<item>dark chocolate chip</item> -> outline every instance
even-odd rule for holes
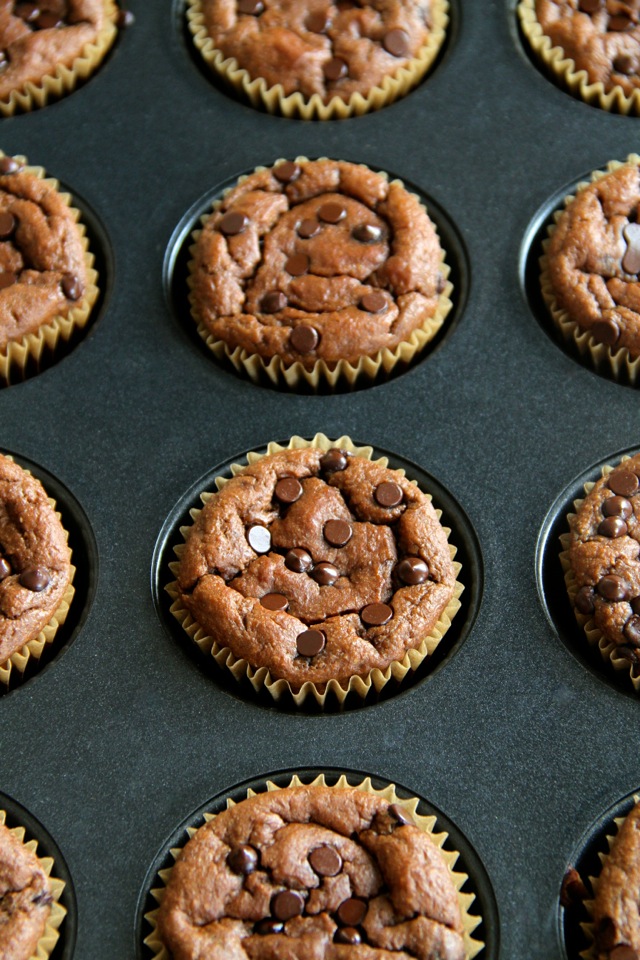
[[[286,921],[302,914],[304,910],[304,900],[301,894],[296,891],[290,890],[285,890],[273,896],[271,903],[271,909],[274,916],[279,920]]]
[[[374,497],[378,504],[386,508],[393,508],[398,506],[402,503],[404,496],[402,489],[397,483],[390,481],[385,481],[378,485],[374,492]]]
[[[317,212],[317,215],[319,219],[327,223],[336,224],[346,217],[347,212],[345,207],[341,203],[334,201],[329,201],[322,205]]]
[[[630,602],[633,612],[640,615],[640,596],[635,596]]]
[[[445,290],[447,281],[443,275],[439,273],[437,279],[436,287],[436,291],[438,295],[442,294]]]
[[[0,174],[5,175],[14,174],[22,169],[22,165],[14,158],[10,156],[5,156],[0,158]]]
[[[317,235],[321,229],[321,225],[316,219],[306,218],[299,223],[297,227],[297,234],[303,239],[309,239]]]
[[[0,580],[4,579],[12,573],[12,568],[8,561],[4,558],[0,558]]]
[[[53,29],[63,25],[63,20],[55,14],[50,12],[43,12],[34,20],[35,26],[39,29]]]
[[[334,942],[341,944],[358,945],[362,943],[362,934],[354,927],[345,927],[337,929],[334,938]]]
[[[66,298],[74,302],[80,299],[83,293],[83,287],[81,281],[76,277],[68,274],[63,277],[61,284],[63,292]]]
[[[299,480],[293,477],[286,477],[281,479],[276,483],[275,490],[275,496],[281,503],[288,504],[292,504],[300,498],[303,492],[302,486]]]
[[[613,319],[599,320],[591,327],[591,333],[596,341],[610,346],[615,344],[619,338],[620,332],[618,325]]]
[[[634,615],[626,622],[623,629],[623,633],[625,637],[633,647],[640,647],[640,616]]]
[[[50,582],[50,577],[47,571],[39,567],[35,567],[23,571],[19,578],[20,585],[33,592],[40,592],[47,588]]]
[[[31,902],[37,905],[46,907],[53,903],[54,898],[49,892],[43,891],[35,896]]]
[[[381,626],[389,622],[393,616],[393,611],[391,607],[383,603],[373,603],[364,607],[360,614],[362,621],[366,626],[371,627]]]
[[[260,525],[254,525],[249,527],[246,534],[249,545],[256,553],[265,554],[269,552],[271,548],[271,535],[268,529]]]
[[[321,457],[320,462],[320,466],[323,471],[328,474],[345,470],[348,464],[348,454],[341,450],[335,448],[330,450]]]
[[[257,16],[261,14],[264,10],[264,3],[260,0],[238,0],[237,5],[237,11],[241,14]]]
[[[311,353],[317,347],[320,338],[316,329],[308,325],[302,324],[292,328],[289,340],[291,346],[296,353],[305,354]]]
[[[401,826],[406,825],[415,825],[414,820],[406,809],[399,804],[391,804],[388,811]]]
[[[262,298],[260,306],[263,313],[273,314],[286,308],[288,301],[285,295],[279,291],[270,291]]]
[[[286,568],[294,572],[301,573],[309,571],[313,565],[313,561],[311,555],[306,551],[300,548],[293,548],[287,552],[284,560]]]
[[[342,58],[333,58],[326,62],[323,68],[323,71],[325,79],[330,82],[336,82],[344,78],[348,75],[348,65]]]
[[[622,32],[633,28],[634,24],[631,18],[623,14],[619,15],[611,16],[608,23],[608,31],[613,32]]]
[[[310,576],[321,586],[326,586],[333,585],[339,578],[340,574],[337,568],[329,562],[321,561],[314,568]]]
[[[310,265],[310,259],[305,253],[300,253],[290,256],[285,263],[285,268],[286,272],[295,277],[304,275],[308,272]]]
[[[351,524],[346,521],[337,519],[333,519],[326,522],[323,529],[323,534],[326,541],[333,546],[338,547],[343,547],[348,543],[354,533]]]
[[[249,845],[242,844],[233,849],[227,857],[227,864],[234,873],[240,875],[249,875],[257,869],[259,859],[257,851],[253,847]]]
[[[570,907],[588,897],[588,891],[579,874],[575,868],[570,867],[565,874],[561,887],[560,900],[561,905],[566,908]]]
[[[626,522],[621,517],[607,517],[598,525],[597,532],[600,535],[612,539],[621,537],[626,535],[628,531]]]
[[[326,637],[322,631],[315,629],[309,629],[298,635],[296,639],[296,645],[298,654],[305,657],[313,657],[320,653],[324,648],[326,644]]]
[[[640,482],[636,474],[629,470],[624,470],[620,472],[613,472],[607,481],[607,485],[614,494],[624,497],[632,496],[637,493],[640,486]]]
[[[236,211],[230,211],[223,216],[218,226],[220,231],[227,236],[232,236],[240,234],[246,229],[249,224],[249,218],[243,213]]]
[[[361,310],[366,312],[375,314],[383,312],[387,309],[387,300],[383,293],[377,291],[373,291],[366,294],[362,297],[359,305]]]
[[[603,4],[603,0],[580,0],[578,7],[580,11],[590,14],[592,14],[600,10]]]
[[[604,500],[602,504],[602,512],[605,517],[620,517],[625,520],[629,519],[633,513],[633,508],[631,502],[623,496],[613,496]]]
[[[382,231],[378,226],[367,224],[361,224],[352,229],[352,235],[354,239],[361,243],[368,244],[378,242],[382,236]]]
[[[301,169],[299,165],[292,161],[286,161],[273,168],[273,175],[278,181],[284,184],[289,183],[298,178],[301,172]]]
[[[16,274],[10,271],[4,271],[0,273],[0,290],[13,286],[14,284],[18,282],[18,278]]]
[[[429,569],[427,564],[422,558],[416,557],[406,557],[398,564],[396,569],[398,576],[402,582],[408,585],[416,585],[424,582],[428,579],[429,573]]]
[[[341,903],[337,910],[337,916],[339,921],[343,926],[352,927],[357,927],[362,923],[366,916],[368,909],[368,904],[360,899],[354,898],[349,898]]]
[[[26,2],[15,3],[14,11],[14,15],[26,22],[34,22],[40,15],[41,11],[37,4]]]
[[[0,240],[5,240],[11,237],[16,227],[16,219],[9,211],[0,212]]]
[[[289,601],[283,594],[277,593],[270,593],[263,596],[260,600],[261,605],[265,608],[271,611],[286,611],[289,605]]]
[[[640,270],[640,224],[636,223],[628,223],[623,230],[623,235],[628,245],[622,260],[622,268],[627,274],[637,275]]]
[[[284,928],[283,923],[281,922],[269,919],[259,921],[255,926],[254,931],[255,933],[262,936],[278,934],[282,933]]]
[[[595,610],[594,599],[594,591],[592,587],[585,585],[577,592],[575,599],[575,606],[578,611],[585,616],[591,614]]]
[[[636,59],[629,54],[622,53],[614,58],[612,64],[614,71],[625,76],[629,76],[636,72]]]
[[[308,14],[305,22],[305,26],[308,31],[319,34],[323,33],[331,26],[331,21],[328,13],[322,12]]]
[[[125,29],[131,27],[135,21],[135,16],[131,11],[125,10],[120,10],[117,17],[116,24],[119,29]]]
[[[618,657],[621,657],[634,665],[640,663],[640,651],[627,646],[618,646],[615,652]]]
[[[629,583],[621,577],[615,574],[610,574],[602,577],[596,586],[597,591],[604,599],[615,602],[620,602],[630,598],[632,589]]]
[[[383,38],[382,44],[385,50],[392,55],[399,58],[409,56],[410,50],[410,38],[406,31],[397,28],[388,31]]]
[[[343,861],[337,850],[332,845],[323,845],[313,850],[310,854],[308,859],[312,868],[319,876],[326,877],[332,877],[337,875],[341,870]]]

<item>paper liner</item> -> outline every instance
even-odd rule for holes
[[[364,677],[355,675],[350,678],[346,687],[334,679],[320,685],[307,681],[296,691],[287,680],[273,678],[267,667],[255,668],[245,660],[236,657],[229,647],[221,647],[193,618],[183,605],[176,580],[170,583],[165,588],[172,600],[170,611],[203,653],[211,656],[222,669],[226,668],[238,682],[247,679],[257,693],[265,688],[276,702],[288,693],[297,706],[302,706],[308,697],[314,699],[323,708],[331,694],[342,707],[350,693],[364,700],[372,691],[378,693],[392,680],[400,683],[410,671],[415,671],[427,657],[432,655],[450,626],[453,618],[461,606],[459,598],[465,587],[458,579],[462,564],[453,561],[458,548],[448,544],[456,576],[454,593],[431,632],[415,648],[408,650],[401,661],[393,661],[383,672],[378,668],[373,669]],[[298,436],[293,436],[286,447],[274,442],[270,442],[265,453],[249,452],[246,464],[231,464],[230,471],[233,476],[264,457],[286,449],[300,449],[313,448],[323,450],[339,448],[371,460],[373,452],[372,446],[356,447],[348,436],[343,436],[334,441],[319,433],[310,441]],[[171,570],[177,577],[184,544],[173,547],[178,560],[168,564]],[[229,477],[217,477],[215,481],[219,491],[228,481]],[[200,494],[203,505],[214,495],[213,491]],[[382,457],[374,461],[386,468],[389,459]],[[180,534],[186,539],[190,526],[180,527]],[[195,508],[189,512],[194,521],[201,511]],[[450,528],[443,527],[446,537],[450,535]],[[442,511],[435,510],[439,520]]]
[[[12,673],[14,669],[23,675],[31,659],[38,661],[47,647],[53,643],[58,629],[65,622],[75,591],[73,584],[76,569],[70,562],[69,569],[69,582],[61,600],[48,623],[44,626],[37,636],[13,652],[9,658],[0,664],[0,684],[6,687],[10,685]],[[48,497],[49,503],[54,510],[58,520],[63,521],[60,512],[56,509],[57,505],[54,499]],[[63,527],[68,542],[68,531]],[[30,475],[29,470],[24,471]]]
[[[591,82],[586,70],[577,70],[575,61],[566,55],[562,47],[553,45],[551,38],[544,33],[535,13],[535,0],[520,0],[517,8],[522,30],[534,53],[560,84],[574,96],[593,106],[597,106],[608,112],[616,112],[626,115],[631,114],[640,115],[640,89],[635,89],[628,95],[621,86],[614,85],[608,91],[601,81]]]
[[[82,213],[73,206],[71,194],[59,192],[59,182],[55,179],[46,177],[44,168],[27,165],[26,158],[22,156],[15,156],[16,160],[24,166],[25,171],[40,179],[57,191],[69,208],[81,237],[87,274],[85,291],[82,298],[71,308],[66,316],[59,316],[40,326],[36,332],[25,335],[22,339],[9,342],[4,349],[0,349],[0,386],[7,385],[24,379],[33,364],[38,372],[41,361],[53,356],[58,345],[69,340],[74,332],[85,327],[99,295],[97,271],[93,268],[94,256],[89,249],[89,242],[86,236],[86,228],[80,219]],[[4,153],[0,149],[0,157],[5,157]]]
[[[441,248],[440,272],[445,280],[445,287],[439,298],[434,315],[425,319],[421,326],[413,330],[407,339],[402,341],[394,349],[384,348],[370,356],[364,355],[355,362],[344,360],[333,362],[318,359],[310,370],[300,361],[287,365],[279,356],[268,358],[253,354],[240,347],[232,347],[222,340],[217,340],[200,319],[192,291],[193,285],[194,259],[189,260],[187,282],[190,290],[189,299],[192,316],[197,326],[197,332],[218,360],[228,360],[238,372],[246,375],[254,382],[265,380],[274,385],[294,389],[302,383],[316,390],[324,383],[334,387],[341,382],[353,387],[361,378],[371,382],[384,375],[389,375],[398,363],[408,365],[434,338],[441,328],[453,305],[451,299],[453,284],[448,280],[450,268],[445,259],[447,253]],[[241,177],[216,200],[210,210],[199,219],[203,226],[220,206],[228,193],[247,179],[246,175]],[[201,230],[197,229],[192,233],[193,245],[188,248],[193,257]],[[310,162],[306,156],[295,157],[296,164]],[[261,166],[255,168],[254,173],[262,172],[268,168]],[[392,183],[405,186],[400,179],[394,178]],[[415,195],[426,212],[426,207],[420,198]],[[431,222],[439,239],[436,225]],[[276,167],[282,158],[272,164]],[[381,170],[380,176],[388,176]]]
[[[40,866],[49,879],[50,892],[53,897],[50,914],[43,934],[38,943],[36,952],[30,960],[47,960],[55,948],[59,938],[59,929],[67,913],[66,908],[59,902],[65,886],[63,881],[51,875],[55,860],[51,857],[37,857]],[[37,856],[38,841],[34,839],[25,842],[25,827],[19,827],[9,828],[11,833],[26,847]],[[0,808],[0,824],[5,825],[7,813]]]
[[[548,263],[548,248],[556,227],[564,211],[575,198],[577,194],[593,183],[610,173],[629,163],[640,165],[640,155],[630,154],[625,162],[610,161],[605,170],[593,171],[590,181],[583,181],[578,184],[575,194],[565,196],[563,209],[554,212],[554,223],[548,226],[548,238],[542,242],[543,255],[540,259],[540,281],[543,298],[549,310],[555,326],[561,334],[565,342],[573,343],[581,358],[590,362],[595,370],[610,373],[617,381],[630,383],[635,386],[640,380],[640,356],[633,356],[626,347],[611,347],[597,341],[588,329],[583,329],[558,303],[551,282]]]
[[[434,843],[438,847],[447,866],[457,893],[464,930],[465,960],[472,960],[486,945],[471,935],[482,921],[481,917],[469,913],[476,894],[462,892],[462,888],[468,879],[468,874],[455,871],[454,867],[460,855],[458,851],[442,849],[449,836],[446,832],[434,833],[438,818],[434,816],[421,816],[416,812],[420,801],[415,798],[406,799],[398,797],[393,783],[382,789],[373,788],[370,776],[357,784],[351,784],[343,774],[331,789],[356,789],[382,797],[392,804],[398,804],[407,810],[417,826],[429,834]],[[160,910],[156,909],[145,914],[145,918],[152,927],[152,931],[143,941],[153,952],[153,960],[171,960],[171,956],[161,941],[157,928],[157,917]],[[308,784],[304,783],[296,774],[283,789],[269,779],[265,781],[266,791],[247,790],[247,798],[255,796],[257,792],[268,792],[300,786],[328,786],[323,773]],[[170,867],[158,872],[159,886],[151,889],[150,893],[157,903],[161,904],[172,869]],[[170,850],[173,861],[177,861],[182,851],[182,846]],[[189,827],[185,843],[197,832],[197,828]],[[215,819],[216,814],[204,813],[204,822]],[[227,809],[235,805],[235,801],[227,799]]]
[[[570,555],[569,550],[571,538],[571,534],[567,532],[560,536],[562,551],[559,556],[564,575],[565,582],[576,619],[584,631],[589,646],[593,648],[597,647],[604,661],[610,663],[615,671],[628,673],[631,682],[636,692],[640,694],[640,675],[634,676],[633,663],[621,656],[617,655],[618,645],[605,637],[595,622],[592,616],[581,614],[575,606],[575,600],[579,587],[570,563]],[[606,465],[602,467],[602,477],[608,476],[615,467]],[[585,496],[596,486],[593,481],[584,484]],[[574,506],[576,513],[584,501],[580,499],[574,501]],[[576,514],[568,512],[566,521],[570,524]],[[621,458],[621,463],[631,458],[626,455]]]
[[[254,78],[232,57],[227,58],[214,44],[206,29],[201,0],[187,0],[187,20],[196,47],[211,70],[226,82],[254,107],[261,107],[271,114],[278,113],[289,118],[328,120],[358,116],[383,107],[405,95],[423,79],[433,64],[445,40],[449,5],[448,0],[432,0],[431,7],[432,26],[428,39],[415,58],[386,77],[379,86],[374,86],[366,95],[358,92],[351,95],[348,102],[336,95],[326,104],[318,93],[307,99],[299,91],[286,96],[281,83],[269,88],[266,80],[260,77]]]
[[[9,117],[18,112],[27,112],[35,108],[44,106],[51,100],[57,99],[74,90],[79,83],[89,78],[101,63],[111,47],[117,35],[116,21],[118,9],[114,0],[103,0],[106,15],[105,24],[94,40],[85,46],[80,56],[75,59],[70,66],[58,64],[53,73],[45,75],[42,79],[36,82],[28,82],[22,87],[12,91],[8,97],[0,100],[0,116]]]

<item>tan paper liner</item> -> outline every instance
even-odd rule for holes
[[[431,9],[433,24],[428,39],[415,58],[383,79],[381,84],[372,88],[366,95],[356,92],[347,101],[336,95],[326,104],[318,93],[307,99],[298,91],[286,96],[281,83],[270,88],[263,77],[254,78],[232,57],[226,58],[222,51],[216,48],[206,29],[201,0],[187,0],[187,20],[196,47],[211,70],[218,75],[255,107],[261,107],[271,114],[278,113],[289,118],[329,120],[361,115],[388,105],[406,94],[422,80],[433,64],[443,44],[449,19],[448,14],[449,0],[432,0]]]
[[[374,689],[378,694],[391,679],[401,682],[410,671],[415,671],[425,659],[433,653],[451,625],[451,621],[461,606],[459,598],[465,586],[456,579],[453,596],[429,635],[414,648],[409,650],[401,661],[394,661],[383,671],[376,667],[364,677],[353,675],[345,686],[333,679],[319,686],[310,681],[305,682],[297,692],[285,679],[273,679],[267,667],[256,668],[243,659],[238,659],[228,647],[220,647],[192,617],[184,607],[180,598],[176,580],[165,587],[173,602],[169,610],[204,654],[210,654],[219,666],[228,670],[238,682],[248,678],[256,693],[265,688],[276,702],[289,693],[297,706],[302,706],[307,698],[313,698],[323,708],[329,696],[334,695],[341,706],[350,694],[363,699]],[[310,447],[322,450],[340,448],[368,459],[372,458],[373,450],[372,446],[356,447],[348,436],[342,436],[333,442],[320,432],[310,441],[298,436],[293,436],[286,448],[274,442],[268,445],[266,454],[251,452],[247,455],[247,463],[251,465],[264,457],[285,449],[305,449]],[[462,568],[460,563],[454,561],[456,547],[448,544],[457,579]],[[230,469],[233,476],[242,471],[247,464],[233,464]],[[219,491],[230,478],[217,477],[215,481]],[[169,564],[171,571],[177,576],[180,562],[175,561]],[[184,545],[180,544],[173,549],[179,559],[183,554]],[[200,495],[204,505],[215,493],[208,492]],[[386,468],[389,459],[382,457],[375,462]],[[181,535],[186,539],[190,526],[180,528]],[[201,511],[194,508],[190,513],[194,520]],[[445,526],[444,530],[447,538],[451,531]],[[440,520],[441,511],[435,512]]]
[[[382,374],[388,375],[399,362],[407,366],[434,338],[442,326],[452,307],[451,295],[454,287],[449,280],[450,268],[445,259],[446,254],[443,249],[440,270],[446,282],[433,316],[428,318],[403,341],[393,349],[385,348],[370,356],[364,355],[355,363],[345,360],[329,363],[322,359],[317,361],[310,370],[301,362],[286,364],[279,355],[269,359],[247,352],[244,348],[231,346],[215,338],[200,319],[193,294],[189,295],[192,316],[197,325],[197,332],[218,360],[228,360],[239,373],[247,375],[254,383],[266,377],[273,385],[295,389],[302,381],[315,390],[324,382],[334,387],[341,381],[352,386],[361,378],[373,381]],[[223,193],[222,197],[213,204],[212,209],[200,218],[202,226],[220,206],[225,196],[240,183],[247,179],[246,174]],[[189,275],[187,281],[191,292],[193,288],[194,260],[188,262]],[[194,256],[196,243],[201,231],[196,229],[192,235],[194,243],[188,250]],[[295,159],[296,163],[309,163],[308,157],[300,156]],[[261,172],[268,168],[259,165],[254,172]],[[402,180],[396,178],[392,182],[403,186]],[[388,177],[382,170],[379,175]],[[279,159],[271,166],[277,166]]]
[[[106,16],[106,23],[93,41],[85,46],[80,56],[75,59],[70,66],[58,64],[54,73],[44,76],[40,81],[27,83],[22,87],[12,91],[8,97],[0,100],[0,116],[7,117],[21,111],[25,112],[44,106],[51,100],[58,99],[64,95],[73,91],[80,82],[89,78],[95,71],[110,49],[117,35],[116,20],[118,10],[114,0],[103,0]]]
[[[41,867],[49,879],[50,892],[53,897],[50,914],[43,934],[38,943],[36,952],[30,960],[47,960],[55,948],[59,938],[59,929],[67,913],[66,909],[59,901],[65,887],[65,883],[51,874],[55,860],[51,857],[37,857]],[[10,829],[11,833],[18,838],[21,843],[37,856],[37,841],[33,839],[25,842],[25,827],[18,826]],[[6,819],[6,811],[0,809],[0,824],[5,825]]]
[[[548,249],[557,224],[567,206],[575,199],[575,195],[567,195],[564,200],[564,207],[554,213],[554,223],[548,226],[548,238],[542,242],[543,255],[540,259],[540,278],[542,295],[556,327],[561,334],[565,342],[573,343],[577,349],[581,358],[590,362],[595,370],[605,370],[619,381],[626,381],[635,386],[640,380],[640,356],[633,356],[626,347],[611,347],[596,340],[588,329],[583,329],[558,303],[551,282],[548,263]],[[576,194],[583,190],[594,182],[628,163],[633,163],[640,166],[640,155],[630,154],[625,162],[612,161],[607,164],[606,170],[593,171],[590,181],[582,181],[577,185]]]
[[[46,177],[44,168],[27,165],[26,157],[15,156],[16,160],[24,166],[26,171],[44,181],[58,192],[69,208],[81,236],[87,274],[87,282],[84,294],[75,306],[71,308],[66,316],[55,317],[48,323],[41,325],[36,332],[25,335],[22,339],[10,342],[0,352],[0,385],[7,385],[24,379],[30,362],[39,370],[41,359],[54,354],[59,342],[67,342],[75,331],[85,327],[100,292],[97,285],[98,274],[94,267],[94,256],[90,251],[85,227],[81,220],[81,212],[72,205],[72,196],[67,193],[60,193],[58,180]],[[5,157],[4,153],[0,149],[0,157]]]
[[[594,923],[592,919],[580,924],[582,930],[591,942],[589,947],[579,954],[584,960],[597,960],[595,948]],[[599,881],[599,877],[588,877],[594,896],[594,897],[583,901],[584,906],[591,918],[593,918],[593,910],[597,888]],[[608,846],[608,853],[599,852],[599,857],[602,868],[610,852],[616,836],[607,834],[606,838]],[[616,833],[619,831],[626,817],[615,818]],[[634,804],[640,803],[640,796],[634,795]]]
[[[73,584],[76,568],[70,563],[69,572],[70,580],[59,604],[48,623],[44,626],[37,636],[18,649],[5,661],[0,663],[0,685],[9,686],[12,673],[14,669],[23,675],[31,658],[38,662],[47,646],[53,642],[59,627],[65,622],[75,591]],[[48,496],[48,501],[56,513],[57,517],[61,522],[62,518],[56,507],[56,501]],[[64,527],[65,531],[68,541],[68,533]]]
[[[358,784],[351,784],[343,774],[332,788],[337,789],[353,788],[382,797],[392,804],[397,804],[407,810],[417,826],[430,835],[445,861],[457,892],[464,929],[465,960],[472,960],[485,946],[482,941],[474,939],[473,932],[482,921],[482,917],[471,915],[470,910],[476,895],[460,892],[467,879],[469,875],[453,870],[459,857],[459,852],[444,850],[443,846],[448,838],[447,832],[433,833],[438,819],[434,816],[421,816],[416,812],[419,802],[417,798],[406,799],[398,797],[393,784],[379,790],[373,787],[370,776]],[[157,930],[157,915],[160,910],[156,909],[145,914],[145,918],[152,927],[152,931],[143,942],[154,952],[153,960],[171,960],[171,956],[162,943]],[[158,880],[161,885],[151,890],[151,894],[159,905],[162,901],[166,886],[172,871],[172,867],[159,871]],[[286,788],[306,785],[315,786],[329,786],[321,773],[310,784],[306,784],[295,774]],[[266,791],[247,790],[247,798],[255,796],[257,792],[271,792],[282,789],[270,780],[266,780]],[[179,847],[170,850],[173,861],[177,861],[183,849]],[[186,828],[190,840],[197,831],[196,827]],[[208,822],[215,818],[215,814],[204,813],[204,821]],[[233,800],[227,799],[227,808],[236,805]]]
[[[517,7],[522,30],[535,54],[544,65],[571,94],[587,103],[601,108],[606,111],[624,114],[640,114],[640,89],[634,89],[631,94],[626,94],[622,87],[614,85],[608,92],[602,82],[590,82],[587,70],[577,70],[575,61],[567,56],[561,47],[553,45],[552,40],[544,33],[535,13],[535,0],[521,0]]]
[[[589,646],[598,648],[603,660],[610,663],[616,672],[627,672],[631,682],[636,692],[640,694],[640,677],[633,676],[633,663],[621,656],[617,655],[618,645],[608,640],[602,633],[591,616],[580,613],[575,606],[575,600],[579,587],[570,564],[569,552],[571,533],[565,533],[560,536],[562,548],[559,558],[563,569],[566,587],[571,601],[576,619],[584,631]],[[615,467],[604,465],[602,469],[602,476],[608,476]],[[594,481],[584,484],[585,496],[595,487]],[[574,501],[574,507],[577,512],[583,502],[582,498]],[[569,523],[576,513],[570,513],[566,515]],[[623,456],[621,462],[631,458],[628,456]]]

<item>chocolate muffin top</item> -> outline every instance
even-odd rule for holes
[[[0,664],[8,659],[13,652],[35,637],[49,621],[62,600],[70,579],[70,553],[65,532],[40,482],[7,457],[0,455]]]
[[[347,101],[355,93],[366,94],[415,58],[428,40],[432,26],[431,15],[432,0],[373,0],[367,3],[355,0],[264,0],[202,0],[205,27],[215,46],[227,58],[233,57],[252,79],[263,78],[269,87],[281,85],[286,96],[299,91],[306,99],[317,94],[326,104],[335,96]]]
[[[434,315],[445,283],[442,273],[443,254],[435,229],[421,203],[400,184],[359,165],[330,160],[285,162],[250,175],[227,194],[197,237],[192,268],[192,304],[194,315],[216,339],[267,359],[279,355],[287,365],[298,361],[311,368],[319,358],[333,364],[342,359],[352,362],[385,348],[393,348]]]
[[[545,35],[551,39],[553,45],[562,48],[566,56],[574,61],[577,71],[585,70],[591,83],[602,83],[606,91],[620,86],[627,95],[640,86],[640,0],[535,0],[536,15]]]
[[[52,898],[47,877],[34,853],[17,838],[4,824],[0,823],[0,955],[3,960],[29,960],[35,955],[38,943],[44,932],[51,909]]]
[[[611,473],[599,480],[585,498],[571,522],[570,563],[579,588],[575,601],[576,610],[582,615],[593,617],[597,626],[610,643],[617,645],[617,653],[635,663],[640,662],[640,453],[620,463]]]
[[[199,624],[220,644],[255,667],[268,666],[272,677],[285,679],[296,689],[308,680],[318,683],[361,675],[403,658],[408,649],[417,647],[433,628],[454,594],[455,574],[446,537],[428,497],[400,472],[336,449],[326,452],[312,448],[277,452],[247,467],[208,501],[189,532],[179,566],[178,583],[182,602]]]
[[[87,272],[83,242],[72,211],[52,182],[40,178],[10,157],[0,157],[0,350],[6,350],[7,345],[37,331],[41,326],[67,314],[82,298],[87,287]]]
[[[94,41],[109,22],[115,23],[116,13],[114,3],[109,0],[35,0],[31,3],[24,0],[0,0],[0,99],[7,100],[13,91],[23,90],[28,83],[39,85],[44,77],[54,75],[57,67],[61,65],[68,67],[80,56],[87,45]]]
[[[640,804],[636,804],[626,818],[614,840],[612,848],[605,861],[597,886],[593,910],[595,946],[597,960],[640,960],[640,914],[638,908],[640,901]]]
[[[460,906],[448,867],[429,835],[415,825],[405,808],[362,790],[309,786],[288,788],[254,796],[225,811],[199,829],[183,851],[171,874],[158,916],[159,931],[174,960],[193,960],[205,956],[257,960],[350,960],[394,960],[419,957],[423,960],[463,960],[465,953]]]
[[[596,341],[606,344],[613,349],[625,346],[634,357],[640,354],[640,225],[637,221],[640,210],[640,167],[634,163],[627,163],[608,173],[578,191],[562,213],[550,241],[547,254],[549,280],[557,303],[580,328],[590,331]]]

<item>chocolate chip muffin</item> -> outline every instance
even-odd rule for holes
[[[30,960],[34,957],[50,916],[53,899],[47,876],[34,852],[22,842],[19,836],[0,822],[0,956],[5,960]]]
[[[597,883],[593,910],[595,953],[596,960],[640,960],[640,923],[638,907],[640,900],[640,804],[636,804],[621,825],[608,855],[605,859],[602,871]]]
[[[260,793],[228,809],[201,827],[183,850],[169,878],[157,920],[160,938],[174,960],[191,960],[205,956],[279,960],[312,957],[333,960],[416,957],[426,960],[463,960],[467,956],[460,903],[448,865],[428,833],[416,824],[407,807],[358,788],[328,787],[314,784]]]
[[[371,377],[391,370],[397,361],[411,359],[434,337],[451,305],[444,254],[435,229],[419,199],[397,182],[357,164],[330,160],[306,161],[283,161],[268,169],[261,169],[241,181],[222,200],[196,236],[190,279],[192,312],[201,333],[217,356],[225,356],[255,379],[266,372],[273,379],[295,386],[303,375],[315,386],[322,377],[334,382],[339,373],[353,382],[362,374]]]
[[[196,43],[209,66],[255,105],[288,116],[342,118],[384,106],[406,93],[424,77],[444,41],[448,6],[447,0],[373,0],[367,3],[357,0],[235,0],[189,0],[189,23]]]
[[[331,681],[346,687],[355,676],[370,678],[372,671],[384,671],[415,650],[416,663],[433,650],[458,607],[459,586],[447,538],[429,497],[399,471],[342,449],[311,447],[303,449],[279,449],[252,462],[210,496],[187,534],[176,570],[174,613],[186,627],[195,621],[215,654],[221,649],[244,664],[285,682],[295,692],[309,683],[321,691]]]

